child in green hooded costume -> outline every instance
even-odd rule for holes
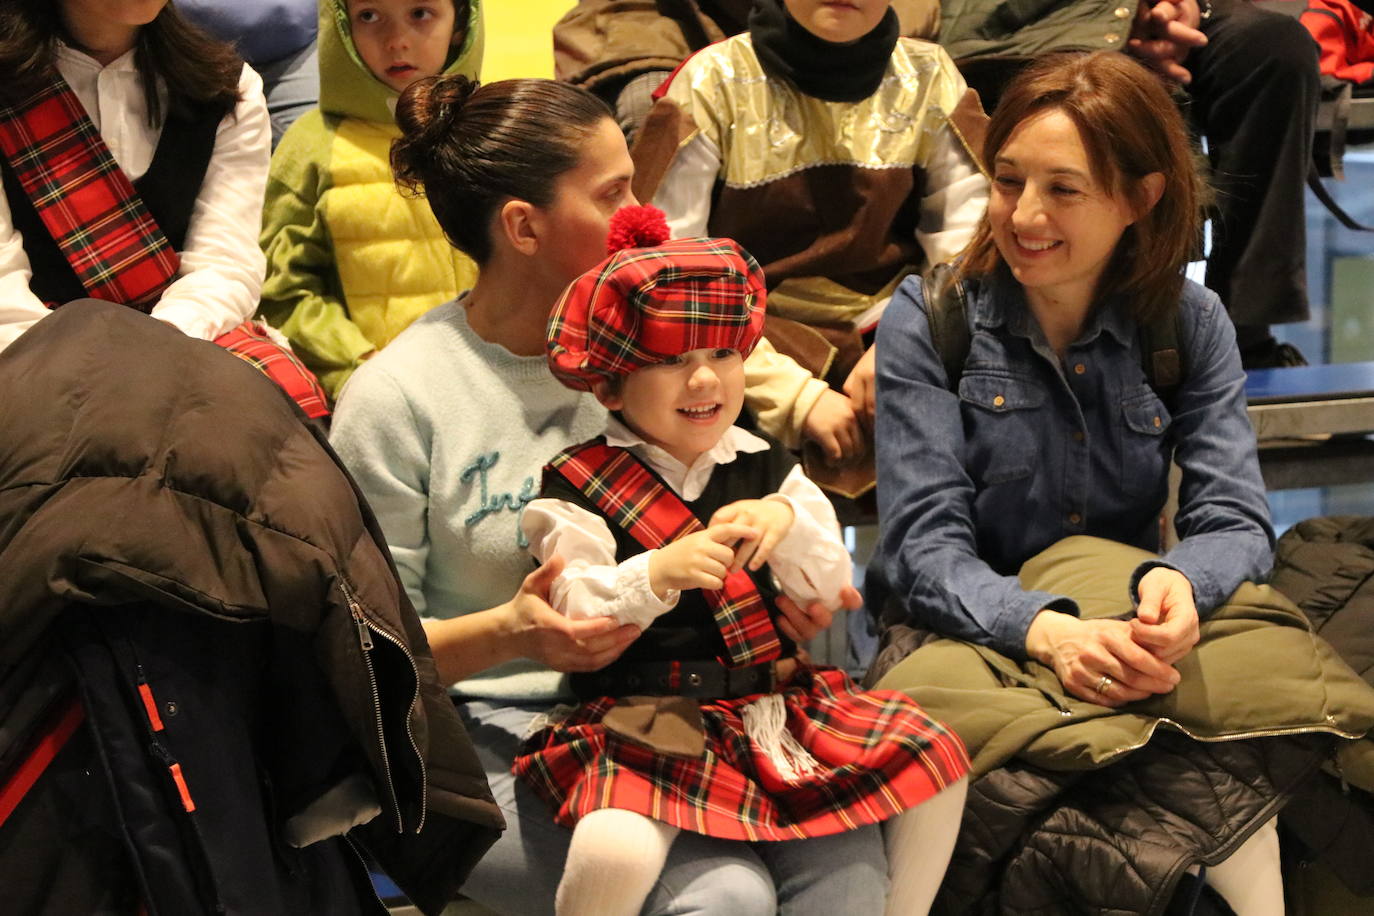
[[[333,398],[360,363],[388,343],[417,317],[471,286],[478,272],[474,263],[447,242],[426,201],[404,197],[395,189],[389,157],[391,142],[400,135],[393,115],[399,92],[418,79],[443,73],[476,77],[481,64],[483,40],[480,0],[320,0],[319,52],[321,84],[319,108],[299,118],[285,134],[272,157],[260,240],[269,264],[259,313],[284,333]]]

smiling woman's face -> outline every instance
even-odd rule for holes
[[[889,0],[784,0],[784,5],[793,19],[818,38],[837,44],[846,44],[857,40],[872,31],[882,20],[890,5]]]
[[[1088,303],[1125,230],[1136,219],[1128,202],[1095,180],[1087,151],[1077,126],[1063,111],[1053,108],[1038,112],[1017,125],[995,157],[988,216],[995,243],[1012,274],[1024,286],[1031,301]]]

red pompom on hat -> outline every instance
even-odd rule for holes
[[[628,248],[658,246],[670,238],[671,233],[664,212],[650,204],[622,207],[611,217],[606,249],[608,256]]]
[[[720,238],[667,239],[668,229],[661,210],[645,206],[624,208],[613,215],[608,243],[612,255],[569,285],[554,308],[548,328],[547,351],[551,372],[570,388],[590,391],[596,381],[618,378],[634,370],[695,349],[735,348],[747,357],[762,334],[766,296],[763,272],[753,257],[733,240]]]

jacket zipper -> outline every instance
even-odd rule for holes
[[[384,735],[379,691],[370,653],[374,646],[374,634],[380,636],[397,647],[410,665],[415,686],[409,709],[413,709],[419,698],[419,673],[413,657],[405,645],[385,630],[378,628],[374,629],[367,621],[361,605],[355,598],[348,584],[341,576],[339,580],[341,591],[348,605],[358,631],[360,645],[371,688],[379,743],[389,792],[400,829],[400,809],[393,781]],[[420,815],[414,832],[422,831],[427,815],[427,797],[428,793],[427,768],[412,731],[410,719],[408,714],[405,719],[405,731],[419,768],[420,778]]]
[[[1202,736],[1193,733],[1174,720],[1160,716],[1151,726],[1142,740],[1134,744],[1119,747],[1114,750],[1112,759],[1139,749],[1149,742],[1160,725],[1167,725],[1193,740],[1205,743],[1217,743],[1254,738],[1273,737],[1314,733],[1334,734],[1342,738],[1354,740],[1365,736],[1361,734],[1344,732],[1332,725],[1328,726],[1315,725],[1268,729],[1259,729],[1227,734],[1223,736]]]
[[[362,652],[362,656],[371,691],[373,715],[387,790],[398,830],[402,828],[400,808],[395,789],[384,732],[383,713],[377,681],[370,653],[374,646],[370,628],[365,619],[361,607],[355,599],[347,584],[340,578],[340,589],[353,616]]]

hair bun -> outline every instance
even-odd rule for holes
[[[404,90],[397,101],[395,116],[402,135],[391,145],[390,160],[397,184],[403,191],[416,196],[423,196],[423,188],[431,180],[436,150],[443,148],[445,138],[455,135],[465,106],[478,88],[479,82],[460,75],[441,77],[427,77],[413,83]]]
[[[396,119],[403,132],[408,135],[422,135],[433,130],[450,128],[460,115],[465,105],[480,85],[477,81],[461,75],[427,77],[413,83],[403,91],[397,103]]]
[[[658,246],[670,238],[671,233],[662,210],[651,205],[625,206],[615,212],[610,220],[607,242],[607,255],[629,248]]]

